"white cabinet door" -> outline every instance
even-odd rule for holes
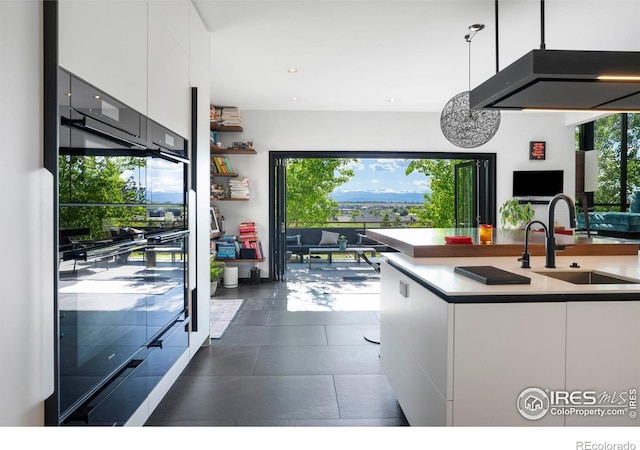
[[[526,388],[535,387],[542,389],[563,389],[565,384],[565,303],[515,303],[455,304],[453,426],[556,426],[565,424],[562,417],[547,415],[535,421],[524,418],[517,410],[518,397]]]
[[[451,366],[449,359],[451,353],[448,348],[450,329],[449,305],[420,285],[383,261],[381,268],[381,362],[386,375],[410,424],[414,426],[442,426],[451,424],[451,404],[447,402],[448,370]]]
[[[149,2],[148,81],[148,116],[175,132],[186,138],[190,137],[191,97],[189,71],[190,65],[188,52],[184,48],[184,35],[189,36],[189,3],[180,1],[171,1],[167,2]],[[171,14],[175,14],[173,22],[168,19]]]
[[[147,115],[147,3],[140,1],[123,1],[99,0],[87,2],[70,0],[60,0],[59,5],[59,63],[64,68],[136,110]]]
[[[593,415],[585,416],[574,413],[566,416],[567,426],[640,426],[640,419],[629,417],[638,413],[629,402],[629,390],[640,390],[640,302],[634,301],[620,302],[572,302],[567,305],[567,391],[596,391],[597,405],[605,416]]]

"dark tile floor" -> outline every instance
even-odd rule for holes
[[[403,426],[408,424],[380,366],[378,345],[365,340],[365,336],[375,338],[379,331],[379,280],[369,266],[342,267],[338,264],[324,265],[320,262],[310,270],[306,264],[293,265],[288,282],[266,283],[256,286],[243,284],[233,289],[220,288],[214,298],[243,298],[244,303],[223,337],[200,349],[146,423],[150,426]],[[345,275],[362,277],[362,281],[343,281]]]

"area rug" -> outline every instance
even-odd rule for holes
[[[221,338],[235,316],[243,303],[243,299],[210,299],[210,334],[212,339],[217,339]]]

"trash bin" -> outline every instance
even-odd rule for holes
[[[225,267],[223,273],[223,286],[226,288],[234,288],[238,286],[238,267]]]
[[[253,285],[259,285],[261,281],[260,273],[260,269],[256,267],[253,267],[250,271],[250,284]]]

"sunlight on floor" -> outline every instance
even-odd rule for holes
[[[365,264],[341,263],[327,263],[315,262],[310,270],[307,264],[289,264],[286,283],[288,292],[287,311],[380,311],[380,282],[379,275],[369,266]]]

